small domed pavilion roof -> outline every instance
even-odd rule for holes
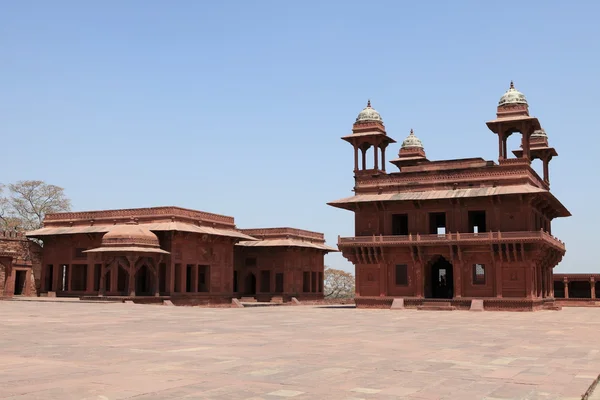
[[[540,130],[536,130],[531,134],[531,138],[536,138],[534,137],[541,138],[546,138],[548,137],[544,129],[538,129]]]
[[[102,246],[111,247],[127,247],[129,246],[159,248],[159,241],[157,236],[143,225],[133,224],[114,225],[102,238]]]
[[[404,141],[403,140],[401,147],[402,149],[411,148],[419,148],[423,149],[424,148],[422,143],[420,139],[414,135],[414,132],[412,128],[409,135]]]
[[[168,254],[168,252],[160,249],[159,238],[144,225],[139,225],[134,222],[124,224],[114,225],[110,229],[102,238],[101,247],[85,251],[88,252],[138,252],[161,253]]]
[[[383,122],[381,115],[373,108],[371,107],[371,103],[369,99],[367,105],[361,112],[360,112],[356,119],[356,123],[363,122]]]
[[[513,81],[511,81],[509,89],[504,94],[499,101],[498,106],[501,106],[515,104],[523,104],[528,105],[526,98],[524,94],[515,89]]]

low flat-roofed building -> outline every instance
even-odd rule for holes
[[[134,298],[167,297],[175,303],[226,303],[238,294],[238,277],[234,269],[237,245],[241,250],[249,248],[249,243],[265,241],[236,228],[233,217],[176,207],[154,207],[146,208],[48,214],[45,219],[43,228],[26,233],[28,237],[43,241],[40,281],[40,292],[66,296],[101,296]],[[303,254],[291,251],[284,254],[280,262],[292,264],[302,263]],[[278,243],[261,247],[267,252],[279,253],[282,246]],[[323,270],[323,256],[329,251],[336,251],[323,245],[319,261],[321,277]],[[274,292],[269,286],[269,291],[263,292],[265,299]],[[285,292],[291,296],[301,292]]]

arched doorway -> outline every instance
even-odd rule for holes
[[[429,263],[429,267],[426,272],[425,287],[425,297],[431,298],[452,299],[454,294],[453,281],[453,265],[441,256],[437,256]]]
[[[151,277],[152,279],[151,273],[147,265],[142,265],[137,271],[135,275],[135,295],[137,296],[152,295],[151,290]]]
[[[256,278],[254,274],[255,273],[249,273],[246,277],[245,282],[244,293],[247,295],[255,295],[256,293]]]

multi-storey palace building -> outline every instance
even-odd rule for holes
[[[27,237],[43,240],[40,283],[40,293],[64,296],[130,298],[141,302],[167,298],[176,304],[215,303],[230,302],[232,298],[246,296],[269,302],[274,296],[284,301],[293,298],[314,300],[323,298],[324,254],[337,250],[326,245],[323,234],[291,228],[277,228],[242,230],[236,228],[232,217],[174,207],[149,208],[48,214],[45,219],[43,228],[27,233]]]
[[[344,256],[356,266],[356,302],[358,306],[389,307],[395,298],[402,298],[406,307],[426,307],[439,302],[450,308],[469,308],[472,299],[483,300],[484,309],[508,309],[531,310],[552,306],[554,297],[553,270],[565,253],[565,244],[551,235],[551,223],[554,218],[571,216],[569,212],[551,192],[548,164],[558,154],[548,143],[548,138],[537,118],[530,116],[525,96],[514,88],[513,83],[499,101],[496,119],[487,122],[487,126],[498,138],[499,163],[478,158],[428,161],[422,143],[413,132],[403,141],[397,158],[390,161],[400,172],[386,173],[385,149],[395,142],[387,133],[381,115],[368,103],[355,120],[351,134],[342,138],[352,145],[354,153],[355,196],[331,202],[332,206],[355,211],[355,236],[338,238],[338,246]],[[513,152],[516,158],[509,158],[506,139],[513,134],[520,134],[521,148]],[[543,178],[531,166],[533,159],[540,159],[543,165]],[[367,153],[371,148],[374,159],[367,164]]]

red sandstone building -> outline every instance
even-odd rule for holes
[[[174,207],[151,208],[48,214],[45,219],[43,228],[27,233],[28,237],[42,240],[44,245],[41,259],[40,293],[84,297],[101,296],[134,298],[139,301],[168,298],[175,304],[227,303],[235,297],[250,296],[262,301],[278,298],[284,301],[292,298],[316,300],[323,298],[323,283],[324,255],[334,249],[325,245],[324,236],[319,233],[290,228],[277,228],[242,230],[236,228],[232,217]]]
[[[40,261],[41,253],[41,248],[38,244],[27,239],[22,232],[8,231],[0,231],[0,298],[4,297],[21,296],[36,296],[39,284],[36,280],[39,276],[41,265]]]
[[[552,272],[565,253],[565,244],[551,235],[551,223],[554,218],[571,216],[569,212],[551,192],[548,164],[557,153],[548,143],[548,138],[537,118],[530,116],[526,99],[512,84],[499,101],[496,118],[486,124],[498,138],[499,163],[478,158],[431,161],[427,159],[422,142],[411,132],[402,144],[397,158],[390,161],[400,172],[386,173],[385,149],[395,142],[387,133],[381,117],[369,104],[356,118],[351,134],[342,138],[353,146],[354,154],[355,196],[331,202],[332,206],[353,211],[355,215],[355,237],[338,238],[338,246],[343,255],[356,266],[356,306],[390,307],[394,298],[402,298],[406,307],[426,307],[441,303],[450,308],[469,308],[472,299],[483,299],[484,309],[506,309],[533,310],[552,305],[554,296]],[[516,158],[509,158],[506,139],[513,134],[520,134],[522,147],[513,152]],[[530,165],[535,158],[542,161],[544,174],[541,178]]]

